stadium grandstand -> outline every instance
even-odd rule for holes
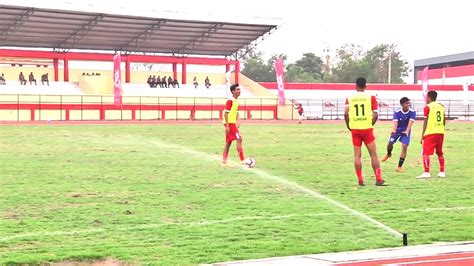
[[[232,82],[244,84],[243,98],[250,97],[244,101],[244,117],[277,118],[276,97],[263,90],[253,90],[251,81],[240,76],[240,64],[238,59],[254,48],[262,40],[278,28],[276,23],[262,23],[260,18],[248,20],[244,23],[198,20],[192,18],[180,19],[168,16],[132,15],[123,10],[113,13],[96,10],[86,10],[44,7],[38,2],[36,6],[0,5],[0,47],[0,73],[4,74],[6,85],[1,87],[0,94],[1,120],[43,120],[47,119],[62,120],[157,119],[173,118],[177,119],[202,118],[206,119],[221,118],[220,110],[226,97],[226,82]],[[121,53],[124,105],[119,108],[111,104],[113,99],[112,69],[113,55]],[[180,88],[150,88],[146,79],[152,75],[170,78],[180,84]],[[19,72],[37,77],[50,76],[51,86],[24,84],[19,77]],[[221,67],[219,73],[188,73],[187,69],[193,65]],[[133,65],[163,66],[157,71],[131,71]],[[78,61],[90,62],[88,69],[74,69],[69,66]],[[102,70],[92,68],[97,61],[107,62],[110,69]],[[212,81],[212,87],[204,88],[204,82],[207,77]],[[199,80],[201,86],[193,86],[193,79]],[[230,77],[225,76],[231,71],[235,73]],[[88,115],[84,115],[84,110],[88,110]],[[119,112],[119,116],[110,115]]]
[[[258,83],[241,74],[239,59],[254,48],[279,26],[274,20],[251,19],[242,24],[231,20],[209,21],[198,16],[184,18],[175,14],[138,14],[123,10],[109,11],[97,9],[60,6],[53,8],[39,2],[34,5],[0,5],[0,74],[4,75],[5,85],[0,85],[0,120],[7,121],[64,120],[147,120],[170,119],[221,119],[223,106],[227,95],[226,84],[230,82],[240,83],[242,88],[242,119],[297,119],[298,115],[293,107],[294,102],[302,103],[306,119],[342,119],[345,97],[354,91],[352,84],[327,84],[285,83],[286,106],[278,106],[276,83],[266,82]],[[402,94],[412,99],[415,108],[420,109],[424,105],[418,78],[422,68],[429,66],[429,88],[441,92],[440,98],[448,108],[448,116],[452,119],[473,119],[472,103],[474,87],[472,83],[474,60],[473,52],[415,61],[415,84],[370,84],[367,91],[377,96],[380,103],[382,119],[389,119]],[[121,71],[123,106],[115,106],[113,94],[113,58],[114,54],[121,54]],[[150,86],[147,80],[153,76],[171,78],[179,87],[164,87]],[[214,84],[208,88],[203,85],[207,76]],[[19,79],[20,71],[25,76],[25,83]],[[212,68],[210,72],[199,71],[207,67]],[[33,84],[30,79],[38,80]]]

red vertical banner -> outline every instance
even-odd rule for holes
[[[422,88],[423,98],[426,102],[426,99],[428,91],[428,66],[427,66],[423,69],[422,76]]]
[[[284,67],[283,60],[280,58],[279,58],[275,61],[275,65],[276,77],[278,89],[279,105],[281,106],[285,105],[284,83]]]
[[[117,106],[121,106],[122,104],[122,95],[121,74],[121,58],[120,54],[116,54],[113,58],[114,62],[114,69],[113,74],[114,72],[113,80],[114,78],[114,105]]]

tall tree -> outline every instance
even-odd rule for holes
[[[333,75],[325,80],[333,82],[341,82],[350,83],[354,81],[357,76],[365,76],[368,82],[377,83],[388,83],[389,75],[391,83],[404,83],[402,78],[408,76],[408,62],[402,59],[399,52],[396,49],[396,45],[381,44],[367,51],[365,51],[360,47],[350,44],[352,45],[346,45],[337,50],[337,64],[332,70]]]
[[[272,81],[276,80],[274,75],[272,80],[271,78],[271,66],[267,65],[269,64],[263,61],[263,52],[256,52],[249,55],[244,61],[244,65],[242,73],[251,79],[258,82],[267,81]]]
[[[295,62],[295,66],[301,67],[304,71],[305,72],[311,76],[316,80],[321,80],[322,78],[322,70],[323,62],[321,58],[313,53],[304,53],[302,58],[298,60]]]

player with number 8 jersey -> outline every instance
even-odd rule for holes
[[[376,185],[380,186],[384,185],[384,181],[382,178],[380,166],[376,151],[375,138],[373,134],[373,127],[378,117],[378,109],[377,102],[374,96],[369,95],[364,92],[366,87],[366,82],[365,78],[359,77],[356,81],[356,88],[357,92],[355,95],[351,96],[346,99],[346,107],[344,115],[347,127],[351,132],[354,151],[354,164],[359,185],[364,186],[364,181],[362,173],[361,150],[362,143],[365,144],[370,154],[372,166],[376,177]]]
[[[424,122],[421,142],[423,149],[423,155],[424,173],[416,178],[431,178],[430,169],[430,155],[433,155],[435,150],[438,157],[440,169],[437,177],[446,177],[445,172],[445,162],[443,150],[445,127],[445,110],[444,106],[436,102],[437,96],[437,91],[429,91],[426,98],[426,102],[427,104],[424,109]]]

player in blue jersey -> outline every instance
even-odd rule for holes
[[[402,144],[402,151],[400,156],[398,165],[397,169],[398,173],[403,171],[402,166],[406,158],[408,146],[410,142],[411,129],[414,122],[416,118],[416,114],[415,110],[410,108],[411,104],[410,100],[406,97],[402,97],[400,101],[401,108],[395,109],[393,117],[393,125],[390,138],[389,138],[387,146],[387,154],[383,157],[382,162],[386,161],[392,156],[393,144],[399,140]]]

